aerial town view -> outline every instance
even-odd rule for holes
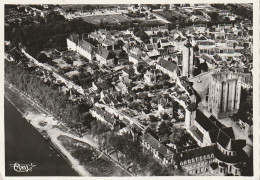
[[[219,4],[13,4],[5,5],[4,20],[4,43],[5,49],[4,74],[5,96],[4,100],[5,146],[5,176],[12,176],[139,176],[253,176],[253,33],[253,4],[217,3]]]

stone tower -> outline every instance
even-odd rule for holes
[[[190,39],[188,39],[186,44],[184,45],[183,50],[183,57],[182,64],[183,62],[182,70],[182,74],[183,76],[187,76],[189,79],[189,77],[193,77],[193,49],[192,45],[190,41]]]
[[[241,85],[242,77],[235,73],[231,72],[216,72],[212,74],[209,84],[208,106],[208,111],[209,111],[217,118],[224,118],[229,116],[230,114],[237,113],[238,110],[240,105],[241,87]]]

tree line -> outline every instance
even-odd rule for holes
[[[243,17],[246,18],[252,22],[253,20],[253,13],[252,9],[247,8],[241,5],[235,4],[226,4],[228,5],[222,4],[213,4],[210,6],[220,9],[225,10],[229,10],[233,13],[235,14]]]
[[[24,66],[20,64],[16,64],[12,62],[5,62],[5,79],[10,83],[15,85],[16,87],[25,92],[29,95],[36,101],[51,112],[55,117],[60,119],[71,127],[76,127],[77,124],[80,124],[87,120],[86,114],[91,106],[84,102],[78,102],[76,103],[70,100],[69,99],[69,93],[65,94],[59,91],[59,86],[45,81],[36,73],[40,73],[35,71],[31,71],[31,69],[23,67]]]
[[[45,17],[45,22],[43,23],[33,24],[33,22],[28,25],[24,25],[12,24],[8,26],[5,26],[5,40],[11,41],[11,42],[16,44],[21,43],[26,46],[28,50],[34,57],[42,50],[46,48],[66,49],[66,39],[71,33],[75,33],[80,34],[89,33],[95,30],[96,26],[87,22],[82,19],[74,19],[69,21],[65,19],[62,15],[60,15],[55,12],[52,12]]]

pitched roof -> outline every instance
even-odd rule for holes
[[[214,42],[208,41],[197,41],[197,44],[200,45],[214,45]]]
[[[226,135],[232,139],[236,139],[235,138],[234,132],[232,127],[226,127],[221,129]]]
[[[170,42],[166,39],[161,39],[161,43],[167,43]]]
[[[143,135],[143,139],[147,142],[162,155],[165,157],[166,157],[171,154],[172,154],[174,153],[167,148],[167,147],[162,144],[156,139],[151,135],[148,133],[144,133]]]
[[[218,138],[219,130],[220,129],[216,129],[216,130],[209,131],[209,136],[212,143],[216,143]]]
[[[160,54],[158,50],[154,49],[151,51],[147,52],[148,56],[150,57],[159,56]]]
[[[153,49],[153,45],[151,44],[146,44],[146,46],[148,50],[152,50]]]
[[[201,142],[203,142],[203,137],[204,137],[203,133],[201,133],[199,129],[194,125],[190,128],[190,130],[197,139]]]
[[[198,157],[211,154],[215,152],[214,146],[208,146],[204,147],[200,147],[186,151],[181,152],[178,154],[178,158],[181,162],[182,161]]]
[[[70,37],[68,37],[68,39],[75,43],[77,43],[79,38],[79,35],[73,33],[73,34],[70,35]]]
[[[157,64],[170,71],[173,72],[176,70],[177,65],[174,63],[168,61],[161,58]]]
[[[123,37],[125,38],[129,38],[133,36],[130,34],[124,34]]]
[[[124,84],[124,83],[120,81],[116,86],[116,87],[120,89],[124,89],[127,88],[126,84]]]
[[[105,40],[103,43],[103,45],[110,46],[115,44],[115,42],[110,40]]]
[[[203,36],[199,37],[196,36],[195,35],[194,40],[207,40],[207,38]]]
[[[83,49],[90,53],[91,53],[94,47],[93,46],[93,45],[84,40],[80,40],[79,42],[79,46]]]
[[[136,47],[132,49],[131,48],[130,52],[135,54],[136,55],[140,54],[141,52],[141,50],[137,47]]]
[[[107,60],[107,59],[111,59],[115,57],[114,56],[110,51],[106,49],[103,49],[97,52],[101,57],[102,57]]]
[[[224,149],[232,151],[236,150],[236,143],[233,138],[229,137],[223,130],[220,130],[219,133],[218,137],[218,141],[217,141]]]
[[[219,129],[217,125],[216,127],[216,124],[215,124],[204,115],[201,111],[197,110],[196,115],[196,119],[195,119],[198,123],[203,128],[207,131],[209,131]]]
[[[235,141],[230,139],[225,149],[231,151],[236,150],[236,145]]]
[[[215,124],[218,128],[220,128],[224,127],[223,124],[218,121],[215,117],[216,116],[211,115],[209,118],[209,120]]]
[[[148,58],[144,60],[147,64],[148,62],[148,64],[153,62],[154,60],[150,58]]]
[[[209,118],[206,117],[201,111],[197,110],[196,117],[196,121],[207,131],[208,131],[211,142],[214,143],[218,142],[224,149],[232,151],[236,150],[238,146],[236,144],[234,133],[232,127],[226,127],[220,123],[217,119],[212,116]]]
[[[143,61],[139,61],[137,66],[140,65],[142,65],[144,67],[149,67],[149,64],[147,62]]]

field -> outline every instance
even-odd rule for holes
[[[113,14],[111,15],[98,15],[92,16],[82,17],[83,20],[90,23],[98,25],[98,23],[99,25],[102,19],[103,23],[116,23],[129,22],[132,20],[124,15],[120,14]]]
[[[165,18],[170,21],[176,20],[181,17],[183,18],[187,18],[189,17],[185,14],[178,11],[174,11],[170,10],[168,11],[156,11],[155,13]]]
[[[159,20],[145,20],[147,21],[142,21],[142,25],[145,26],[162,26],[166,24]]]

